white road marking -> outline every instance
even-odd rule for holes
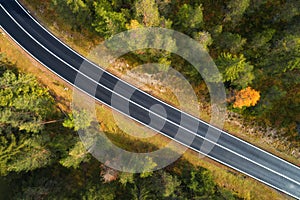
[[[135,89],[138,90],[148,96],[151,97],[165,105],[170,107],[196,120],[201,122],[206,125],[217,130],[226,135],[230,136],[230,137],[238,140],[243,143],[252,147],[273,157],[288,164],[293,167],[294,167],[299,170],[300,170],[300,167],[297,166],[285,160],[270,153],[251,144],[222,130],[216,127],[215,127],[208,123],[188,113],[183,112],[177,108],[172,106],[172,105],[167,104],[159,99],[154,97],[147,93],[142,90],[139,89],[116,76],[107,71],[106,70],[107,73],[120,81],[121,81],[129,85]],[[64,43],[49,31],[36,20],[17,0],[14,1],[26,12],[28,16],[32,19],[43,29],[64,46],[83,59],[98,68],[100,67],[83,56],[74,50]]]
[[[263,183],[271,187],[287,194],[293,197],[298,198],[300,198],[286,191],[260,179],[244,171],[232,166],[231,165],[220,160],[207,154],[204,156],[206,156],[220,163],[233,169],[246,175]],[[72,85],[74,85],[73,84],[60,75],[58,74],[33,55],[18,42],[0,25],[0,29],[1,27],[11,39],[18,44],[21,48],[35,59],[50,71],[55,74],[62,79],[68,83]],[[129,118],[137,122],[142,124],[147,127],[155,131],[157,131],[156,130],[146,124],[143,123],[121,111],[118,110],[106,103],[101,101],[75,85],[74,86],[74,87],[94,99],[100,103],[105,105],[120,113],[125,115]],[[172,140],[174,140],[180,144],[189,148],[199,153],[203,153],[202,152],[179,141],[178,141],[175,139],[164,133],[160,132],[163,135],[167,137]]]
[[[122,98],[147,111],[155,115],[163,120],[165,120],[174,125],[181,128],[186,131],[198,137],[222,148],[242,158],[270,171],[291,181],[299,185],[300,185],[300,183],[280,173],[261,164],[235,152],[230,149],[219,144],[193,132],[175,123],[174,122],[164,118],[150,110],[147,109],[127,98],[121,95],[101,84],[92,79],[63,60],[43,45],[27,32],[8,12],[2,5],[0,5],[2,8],[15,23],[32,39],[39,45],[48,52],[56,58],[65,64],[78,73],[82,74],[85,77],[98,85],[102,86],[102,87],[111,92]],[[161,131],[159,130],[155,130],[159,132]]]
[[[100,84],[84,74],[79,71],[75,68],[70,65],[45,47],[26,31],[8,12],[0,3],[1,7],[16,24],[31,38],[38,44],[48,52],[62,62],[74,70],[78,72],[88,79],[89,79],[113,93],[147,111],[152,113],[160,118],[165,119],[150,110],[146,109],[138,104],[116,93],[112,90]],[[260,164],[248,158],[233,151],[214,142],[209,140],[202,136],[195,133],[167,119],[165,120],[185,130],[190,133],[224,149],[244,159],[270,171],[299,185],[299,182],[289,178],[282,174]],[[229,164],[219,160],[207,154],[208,157],[232,168],[245,174],[266,184],[274,188],[287,193],[287,192],[261,180],[245,172],[234,167]],[[158,131],[130,116],[122,112],[103,102],[79,88],[75,84],[75,87],[89,96],[117,111],[138,122],[155,131]],[[44,64],[44,63],[40,61],[22,46],[1,26],[4,31],[20,46],[28,53],[34,58],[51,71],[67,82],[73,85],[72,83],[68,81],[60,75],[55,72]],[[215,129],[232,137],[232,135],[229,134],[217,128],[212,126],[209,124],[186,113],[184,113],[197,120]],[[275,156],[250,144],[249,144],[244,141],[239,139],[240,138],[233,137],[234,138],[239,140],[262,151],[271,155],[276,158],[281,160],[295,167],[297,167],[290,163]],[[200,151],[182,143],[171,137],[159,131],[160,133],[173,140],[175,140],[179,143],[183,145],[200,153],[204,153]],[[55,37],[59,42],[87,61],[91,64],[97,67],[96,65],[83,57],[69,47],[67,46]],[[182,113],[182,112],[173,106],[167,105],[173,108]],[[150,97],[149,94],[139,90],[145,94]],[[166,105],[165,103],[158,99],[157,100]],[[113,75],[111,75],[119,80],[119,78]],[[290,195],[299,198],[291,194]],[[44,27],[42,28],[47,30]]]

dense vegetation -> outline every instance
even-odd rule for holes
[[[76,132],[63,126],[71,127],[76,130],[89,124],[74,125],[72,117],[61,121],[64,117],[55,106],[54,101],[48,90],[39,84],[33,76],[18,72],[13,64],[2,54],[0,58],[0,92],[1,96],[0,109],[0,199],[122,199],[170,199],[174,198],[187,199],[237,199],[237,197],[228,191],[216,185],[209,171],[200,167],[196,168],[187,162],[182,160],[164,170],[160,170],[152,173],[133,174],[118,172],[107,168],[89,155],[85,150]]]
[[[253,0],[226,0],[210,1],[206,0],[194,1],[188,1],[148,0],[81,0],[74,1],[57,0],[52,0],[52,9],[59,12],[61,17],[71,24],[74,30],[87,30],[96,33],[104,38],[108,38],[112,35],[125,30],[140,27],[148,27],[152,26],[170,28],[185,33],[198,41],[209,50],[223,76],[222,80],[226,86],[228,95],[229,109],[242,114],[248,119],[255,120],[267,125],[277,127],[286,127],[286,136],[294,141],[299,139],[296,133],[296,124],[300,122],[300,36],[300,2],[296,0],[265,0],[261,1]],[[175,68],[184,74],[196,88],[202,83],[201,78],[186,62],[173,55],[164,54],[162,59],[158,59],[154,56],[155,61],[171,64]],[[145,56],[139,52],[135,56],[136,62],[145,62]],[[150,52],[144,51],[144,54]]]
[[[246,119],[253,120],[276,127],[286,127],[286,137],[299,143],[299,136],[296,132],[296,125],[300,120],[300,0],[202,0],[198,1],[146,0],[49,0],[54,11],[77,31],[87,30],[104,38],[108,38],[112,35],[122,31],[139,27],[161,27],[170,28],[185,33],[203,45],[214,59],[223,76],[222,80],[225,84],[228,96],[228,108],[243,115]],[[54,101],[48,90],[39,84],[33,76],[18,72],[13,64],[1,54],[0,62],[0,199],[141,199],[232,199],[237,199],[234,195],[216,185],[210,172],[203,168],[195,168],[182,159],[165,169],[149,174],[130,174],[111,171],[89,155],[80,142],[71,119],[63,121],[64,116],[56,109]],[[207,91],[202,91],[203,81],[199,74],[184,60],[167,52],[146,50],[130,54],[126,58],[139,64],[152,61],[170,64],[188,78],[200,95],[208,96]],[[113,180],[106,182],[105,175],[112,173]]]

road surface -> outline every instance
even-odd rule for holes
[[[125,82],[96,66],[71,49],[56,38],[44,28],[35,20],[30,15],[17,1],[11,0],[0,0],[1,5],[0,10],[0,24],[7,34],[27,52],[55,74],[74,86],[75,79],[80,79],[83,84],[76,84],[76,87],[86,93],[95,97],[95,99],[132,118],[144,125],[151,126],[151,128],[172,139],[198,152],[202,153],[206,150],[201,147],[204,141],[214,147],[207,155],[210,158],[247,175],[295,198],[300,199],[300,168],[294,165],[233,136],[179,110],[161,101]],[[220,136],[216,143],[213,137],[204,137],[208,129]],[[149,110],[154,105],[160,105],[166,110],[166,117],[158,110]],[[86,69],[83,73],[78,70],[83,63]],[[101,79],[98,81],[94,74],[102,74]],[[122,90],[114,91],[116,83]],[[161,129],[161,121],[164,120],[164,125]],[[114,103],[110,102],[114,94]],[[175,135],[178,131],[180,134]]]

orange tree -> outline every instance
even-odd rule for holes
[[[260,98],[260,94],[259,92],[255,90],[250,87],[248,87],[246,88],[241,90],[236,93],[235,97],[235,101],[233,105],[234,108],[241,108],[245,106],[246,107],[255,106],[259,100]]]

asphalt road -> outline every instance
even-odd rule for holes
[[[137,121],[154,129],[170,138],[198,152],[207,154],[207,156],[221,163],[256,179],[270,186],[295,198],[300,199],[300,168],[256,147],[189,115],[176,109],[161,101],[143,92],[87,61],[81,56],[63,44],[42,27],[26,12],[13,0],[0,0],[1,5],[0,12],[0,25],[19,45],[51,71],[72,85],[76,82],[76,87],[95,97],[98,100],[112,107],[122,113],[133,118]],[[161,105],[166,111],[166,118],[159,108],[150,110],[155,105]],[[205,146],[212,147],[211,152],[206,152]],[[213,133],[209,136],[205,136],[208,129]],[[220,135],[216,143],[213,135]],[[78,72],[78,69],[84,65],[84,71]],[[160,126],[163,120],[163,127]],[[118,84],[118,89],[114,88]],[[112,95],[114,100],[112,103]]]

